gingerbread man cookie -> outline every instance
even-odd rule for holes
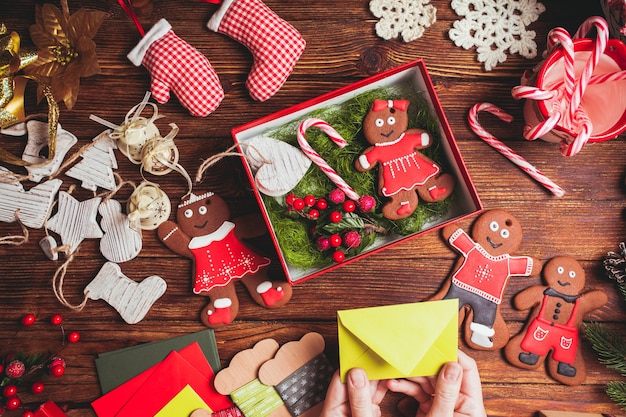
[[[541,270],[540,261],[528,256],[512,256],[511,254],[519,249],[522,241],[522,228],[518,220],[512,214],[500,209],[483,212],[474,222],[471,237],[456,225],[449,225],[443,228],[442,233],[444,240],[461,255],[455,264],[449,277],[433,299],[442,299],[459,298],[459,307],[466,315],[459,315],[459,320],[465,323],[465,340],[470,347],[481,350],[496,350],[505,346],[510,336],[508,328],[500,312],[500,307],[509,278],[513,276],[530,276],[539,274]]]
[[[372,146],[366,149],[358,158],[355,164],[359,172],[369,171],[379,164],[378,194],[389,199],[382,209],[383,216],[391,220],[398,220],[410,216],[416,209],[420,198],[426,202],[442,201],[452,193],[455,182],[453,176],[447,173],[441,173],[441,168],[434,161],[417,151],[430,147],[433,142],[431,134],[421,129],[407,129],[409,124],[408,108],[409,100],[374,100],[372,105],[363,122],[363,130],[365,138]]]
[[[532,310],[529,320],[524,330],[509,341],[505,348],[505,356],[511,364],[524,369],[535,369],[546,361],[548,374],[555,380],[567,385],[579,385],[586,379],[586,370],[583,356],[578,348],[579,332],[585,314],[604,305],[608,300],[606,294],[600,290],[582,291],[585,285],[585,272],[576,260],[567,256],[559,256],[548,261],[544,266],[543,275],[546,286],[533,286],[522,291],[513,298],[514,306],[520,310]]]
[[[235,287],[235,280],[241,280],[254,300],[260,305],[269,308],[277,308],[286,304],[291,298],[292,288],[285,282],[276,282],[269,279],[266,272],[271,260],[258,254],[244,244],[241,239],[256,237],[250,234],[252,223],[243,224],[246,219],[242,217],[231,221],[228,206],[222,198],[211,191],[198,195],[192,193],[184,198],[178,206],[176,216],[177,222],[167,221],[158,226],[158,235],[162,242],[172,251],[194,261],[193,293],[210,297],[210,302],[201,312],[201,320],[207,327],[214,328],[231,323],[238,314],[239,304]]]

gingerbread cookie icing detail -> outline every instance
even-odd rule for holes
[[[431,133],[421,129],[409,129],[408,100],[374,100],[372,105],[363,122],[363,130],[366,141],[372,145],[359,156],[355,163],[356,169],[361,172],[369,171],[379,164],[378,193],[390,200],[382,208],[383,215],[390,220],[398,220],[409,216],[416,210],[420,198],[426,202],[435,202],[443,200],[452,193],[454,186],[454,178],[449,173],[441,173],[441,168],[434,161],[418,151],[432,146],[433,140]]]

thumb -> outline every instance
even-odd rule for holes
[[[373,417],[373,408],[367,375],[363,369],[355,368],[348,371],[348,395],[350,406],[352,413],[352,417]]]
[[[444,366],[438,377],[432,407],[428,417],[445,417],[453,415],[459,396],[461,385],[463,369],[459,363],[455,362],[450,362]]]

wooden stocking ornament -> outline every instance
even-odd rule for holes
[[[84,294],[90,299],[95,300],[102,299],[108,303],[119,312],[123,320],[129,324],[135,324],[142,320],[156,301],[165,293],[167,286],[165,281],[160,277],[155,275],[147,277],[139,283],[132,280],[123,274],[119,266],[115,263],[111,262],[106,262],[93,280],[84,288]]]

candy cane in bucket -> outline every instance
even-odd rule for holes
[[[561,198],[566,192],[543,174],[536,168],[514,151],[485,130],[478,121],[478,113],[481,111],[486,111],[496,116],[503,121],[508,122],[512,121],[512,116],[493,104],[487,103],[478,103],[469,110],[468,119],[472,131],[487,143],[537,181],[556,196]]]
[[[586,20],[579,28],[572,38],[564,28],[555,28],[548,34],[548,56],[531,81],[537,85],[524,85],[513,88],[512,93],[513,97],[519,99],[528,99],[523,110],[527,124],[524,131],[524,137],[529,140],[540,138],[552,142],[561,141],[560,151],[565,157],[577,154],[588,141],[605,140],[614,137],[626,128],[622,119],[605,132],[599,127],[600,132],[594,137],[594,127],[588,111],[593,108],[586,108],[582,105],[583,97],[588,86],[622,81],[626,79],[625,69],[626,49],[623,44],[616,45],[609,39],[607,22],[602,18],[595,16]],[[606,63],[598,67],[604,54],[619,68],[607,72]],[[581,39],[595,27],[597,34],[596,39]],[[582,65],[576,75],[575,68],[576,58],[582,58],[587,61],[577,61]],[[559,80],[558,66],[558,62],[562,62],[562,80]],[[601,73],[594,75],[596,68]]]
[[[305,136],[306,130],[310,127],[315,127],[321,129],[335,144],[341,148],[345,147],[347,143],[335,129],[326,122],[320,119],[314,118],[310,118],[303,121],[299,126],[297,133],[297,139],[300,146],[305,155],[319,167],[337,187],[343,191],[347,197],[357,202],[360,197],[337,173],[308,143]]]

